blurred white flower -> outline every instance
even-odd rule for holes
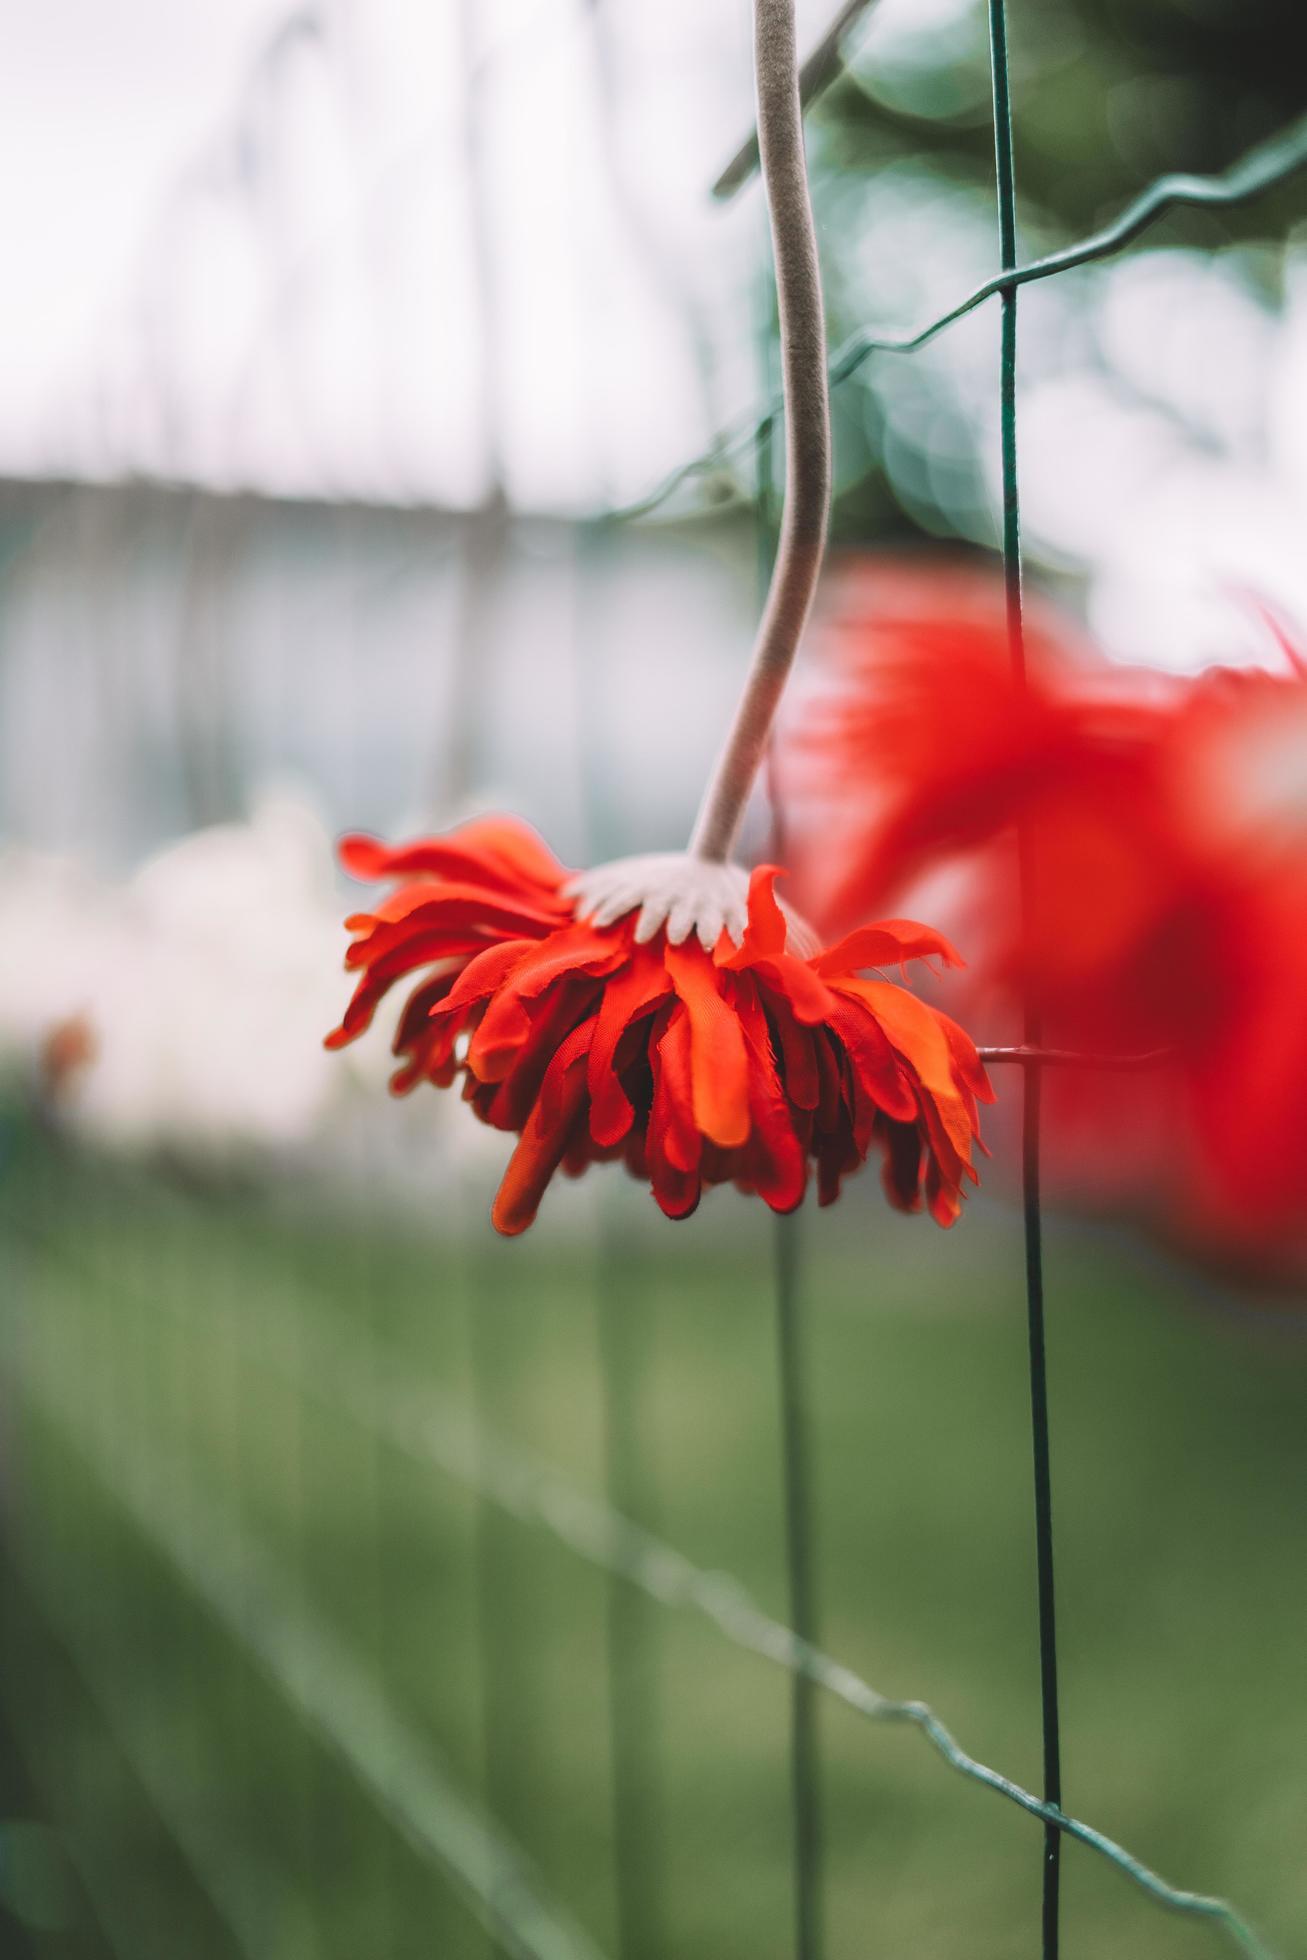
[[[313,1167],[344,1194],[387,1195],[421,1207],[458,1197],[475,1207],[501,1173],[512,1139],[458,1119],[457,1096],[420,1090],[396,1108],[384,1091],[394,1063],[381,1023],[344,1053],[327,1053],[322,1046],[353,986],[343,967],[346,913],[367,899],[344,891],[336,878],[331,837],[313,809],[291,794],[265,796],[251,820],[192,832],[150,858],[126,882],[105,881],[73,861],[12,848],[0,853],[0,937],[21,954],[0,966],[0,1071],[22,1074],[47,1115],[72,1135],[109,1150],[165,1157],[202,1173]]]
[[[290,796],[267,798],[251,821],[195,832],[150,859],[126,884],[108,883],[72,863],[12,849],[0,858],[0,933],[25,956],[6,962],[0,982],[0,1053],[40,1072],[62,1120],[106,1143],[200,1155],[300,1143],[312,1136],[350,1086],[351,1071],[321,1049],[322,1034],[336,1019],[347,982],[340,968],[344,943],[329,837],[312,811]],[[355,1063],[374,1083],[383,1071],[375,1045]]]

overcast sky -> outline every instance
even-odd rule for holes
[[[706,191],[752,121],[750,0],[186,0],[0,0],[0,207],[10,272],[0,336],[0,471],[102,475],[135,469],[278,490],[476,502],[493,476],[527,505],[578,509],[638,494],[759,397],[756,333],[763,219],[757,186],[724,209]],[[942,32],[977,0],[879,0],[859,36],[878,63],[906,47],[939,59]],[[835,0],[799,0],[800,44],[811,45],[830,21]]]
[[[0,212],[9,274],[0,326],[0,474],[105,477],[142,473],[280,493],[475,504],[497,486],[525,508],[584,512],[640,495],[763,396],[757,358],[764,220],[757,185],[724,210],[706,192],[753,117],[747,0],[185,0],[0,0]],[[1030,292],[1022,302],[1022,461],[1026,532],[1033,557],[1087,569],[1091,621],[1113,652],[1185,666],[1220,656],[1247,586],[1307,619],[1307,572],[1299,546],[1307,503],[1307,285],[1291,259],[1286,316],[1276,321],[1232,260],[1208,262],[1146,242],[1110,266]],[[865,189],[856,222],[823,241],[867,319],[914,326],[994,266],[993,215],[984,196],[943,196],[897,169]],[[971,0],[880,0],[864,27],[859,61],[881,78],[899,61],[941,61]],[[988,307],[931,350],[993,474],[996,317]],[[871,378],[890,431],[925,400],[892,363]],[[799,0],[801,43],[809,46],[828,22],[835,0]],[[993,542],[983,509],[969,535]]]
[[[0,467],[13,473],[137,468],[278,487],[475,500],[498,461],[513,493],[528,502],[579,503],[636,490],[710,433],[692,349],[695,307],[716,341],[722,307],[747,296],[760,219],[756,195],[726,214],[709,206],[705,188],[743,131],[750,105],[746,6],[662,0],[657,8],[580,0],[329,0],[297,10],[265,0],[1,0],[0,203],[9,266],[0,369]],[[726,391],[750,399],[747,360]]]

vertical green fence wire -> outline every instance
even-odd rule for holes
[[[514,1545],[512,1529],[482,1488],[473,1499],[471,1526],[472,1615],[479,1672],[479,1735],[483,1799],[487,1815],[502,1822],[513,1817],[519,1743],[512,1697],[517,1654],[514,1626]],[[472,518],[465,541],[463,611],[453,648],[455,716],[448,730],[443,801],[454,809],[478,777],[475,717],[486,684],[494,638],[493,599],[511,550],[506,515],[495,486],[485,508]],[[481,1468],[486,1471],[493,1456],[492,1432],[505,1362],[504,1306],[475,1242],[464,1235],[459,1254],[462,1317],[469,1372],[472,1421]],[[487,1936],[489,1954],[497,1956],[503,1948],[494,1920],[497,1898],[492,1896]],[[467,1172],[456,1169],[460,1199],[465,1200]]]
[[[605,1600],[609,1738],[617,1950],[620,1960],[654,1960],[664,1952],[662,1902],[662,1803],[658,1782],[656,1686],[647,1601],[625,1575],[613,1572],[608,1575]],[[640,1518],[643,1508],[637,1361],[632,1345],[638,1328],[629,1289],[621,1285],[622,1260],[610,1226],[602,1223],[598,1254],[598,1324],[602,1392],[605,1495],[614,1512]]]
[[[1048,1400],[1045,1343],[1040,1164],[1041,1069],[1032,1059],[1023,1069],[1022,1184],[1032,1429],[1043,1754],[1043,1797],[1061,1807],[1061,1781]],[[1017,291],[1009,286],[1001,292],[1001,349],[1000,366],[1004,568],[1008,635],[1014,674],[1020,687],[1025,684],[1020,525],[1016,432]],[[1017,265],[1014,167],[1005,0],[989,0],[999,235],[1002,271],[1009,272]],[[1019,878],[1025,948],[1023,1042],[1037,1048],[1043,1033],[1033,965],[1034,872],[1031,835],[1024,825],[1018,831]],[[1044,1832],[1042,1908],[1042,1952],[1045,1960],[1058,1960],[1061,1830],[1050,1821]]]
[[[657,1640],[647,1598],[626,1574],[611,1570],[606,1576],[604,1612],[610,1811],[617,1960],[660,1960],[665,1953],[665,1784],[661,1746]],[[595,1314],[604,1497],[614,1513],[648,1524],[654,1481],[641,1417],[646,1406],[641,1390],[647,1351],[642,1344],[644,1300],[636,1299],[618,1225],[600,1190],[596,1192]],[[609,788],[604,770],[602,677],[589,664],[606,643],[605,570],[612,548],[612,533],[605,525],[581,524],[577,541],[576,721],[581,783],[582,861],[599,863],[608,851]]]
[[[774,1220],[776,1300],[784,1514],[789,1622],[796,1634],[811,1645],[818,1645],[814,1543],[800,1287],[800,1218],[780,1215]],[[817,1689],[809,1674],[797,1669],[791,1676],[790,1775],[794,1848],[795,1949],[797,1960],[819,1960],[823,1950],[822,1847]]]
[[[490,1439],[495,1417],[496,1389],[503,1367],[503,1338],[499,1323],[501,1303],[490,1286],[477,1287],[477,1263],[473,1260],[465,1302],[471,1376],[473,1429],[480,1475],[473,1509],[472,1548],[475,1642],[480,1664],[480,1735],[484,1802],[487,1815],[503,1824],[513,1818],[517,1736],[510,1693],[515,1664],[513,1554],[508,1520],[485,1492],[495,1447]],[[506,1876],[492,1885],[487,1932],[488,1950],[493,1959],[504,1950],[496,1917]]]

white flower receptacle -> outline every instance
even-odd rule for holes
[[[663,929],[670,944],[679,946],[694,934],[711,953],[724,929],[737,946],[742,943],[747,924],[748,873],[737,865],[705,860],[688,853],[665,853],[636,856],[610,862],[578,874],[563,887],[564,895],[575,900],[576,917],[603,929],[638,911],[635,933],[636,943],[648,943]],[[812,958],[820,949],[820,941],[810,925],[783,901],[780,906],[787,923],[786,950],[800,958]]]

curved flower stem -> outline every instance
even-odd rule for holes
[[[830,439],[824,315],[815,234],[808,188],[798,81],[794,0],[754,0],[756,82],[762,171],[770,217],[777,286],[786,443],[785,502],[776,562],[743,695],[699,812],[689,847],[698,858],[721,863],[729,857],[812,601],[824,549],[830,490]]]

